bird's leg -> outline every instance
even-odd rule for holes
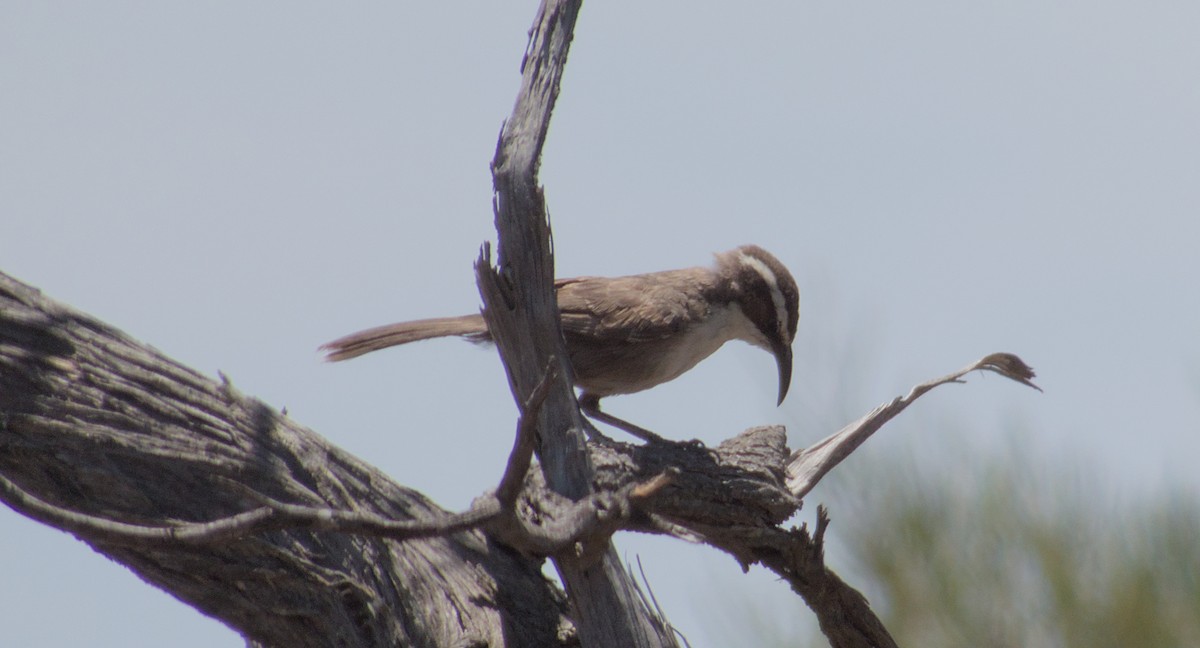
[[[578,402],[583,413],[592,419],[612,426],[622,430],[648,443],[672,443],[670,441],[653,432],[601,411],[599,407],[599,396],[585,392],[580,395]]]

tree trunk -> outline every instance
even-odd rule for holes
[[[610,542],[618,529],[665,534],[718,547],[745,566],[760,563],[787,581],[814,611],[833,646],[895,646],[863,597],[824,566],[822,540],[829,520],[819,508],[815,530],[782,528],[815,483],[884,424],[927,391],[980,368],[1032,385],[1033,372],[1015,356],[996,353],[950,375],[918,386],[808,449],[791,452],[781,427],[753,428],[713,449],[681,444],[632,445],[585,438],[557,314],[549,223],[536,172],[579,9],[580,0],[543,0],[522,63],[522,86],[493,158],[498,253],[495,267],[486,246],[476,267],[489,332],[497,344],[522,416],[508,467],[497,466],[498,487],[460,514],[451,514],[227,383],[206,378],[96,320],[46,298],[37,291],[0,273],[0,498],[16,510],[73,534],[167,592],[237,630],[252,644],[279,646],[676,646],[672,628],[648,608]],[[566,595],[541,575],[544,556],[552,557],[566,587]],[[530,469],[534,446],[541,465]]]
[[[259,401],[243,396],[231,385],[206,378],[104,324],[47,299],[31,288],[0,274],[0,473],[5,481],[51,505],[103,519],[138,525],[213,521],[255,508],[254,492],[283,501],[372,513],[399,520],[439,516],[445,512],[419,493],[402,486]],[[114,543],[102,533],[75,532],[80,539],[196,609],[221,620],[249,639],[270,646],[545,646],[573,644],[566,602],[559,589],[540,574],[541,560],[520,556],[476,530],[403,542],[361,535],[280,529],[207,545]],[[18,506],[21,511],[60,527],[58,522]]]

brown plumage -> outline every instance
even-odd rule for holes
[[[798,291],[792,276],[780,262],[760,247],[749,245],[717,255],[715,268],[698,267],[619,277],[582,277],[556,280],[555,285],[564,337],[581,396],[580,401],[591,414],[599,414],[599,398],[641,391],[676,378],[707,357],[728,340],[740,339],[773,353],[779,366],[779,402],[786,395],[791,373],[791,345],[798,322]],[[458,336],[482,343],[491,340],[484,321],[479,314],[396,323],[361,331],[321,346],[330,361],[349,359],[376,350],[429,338]]]

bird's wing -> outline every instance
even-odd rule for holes
[[[688,310],[704,310],[704,301],[697,298],[707,271],[699,268],[613,278],[601,277],[585,277],[557,280],[555,284],[564,334],[568,336],[585,336],[595,340],[620,337],[633,341],[662,339],[680,331],[686,322],[706,315],[700,312],[690,314]],[[692,286],[694,290],[680,291],[679,286]]]

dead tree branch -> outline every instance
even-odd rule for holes
[[[788,487],[795,496],[802,497],[808,493],[824,475],[850,454],[885,424],[930,390],[947,383],[962,383],[965,375],[973,371],[991,371],[1040,391],[1042,390],[1032,382],[1035,372],[1017,356],[1010,353],[993,353],[957,371],[942,377],[922,383],[912,388],[907,395],[897,397],[887,403],[880,405],[863,417],[814,445],[794,453],[787,466]]]
[[[758,562],[786,580],[814,611],[834,647],[895,646],[864,598],[824,566],[823,537],[830,519],[819,508],[815,530],[782,528],[817,482],[889,420],[929,390],[983,368],[1032,386],[1033,371],[1012,354],[994,354],[955,373],[917,386],[834,435],[800,452],[789,451],[782,427],[754,428],[712,449],[686,445],[632,446],[599,437],[589,445],[573,391],[552,288],[554,265],[547,212],[536,173],[579,9],[579,0],[543,0],[522,63],[522,84],[512,114],[503,127],[493,162],[494,206],[499,239],[495,266],[486,245],[475,267],[488,326],[503,359],[521,415],[512,452],[495,492],[482,494],[466,512],[448,513],[261,403],[179,365],[106,325],[45,298],[31,288],[0,274],[0,498],[15,510],[74,535],[257,644],[305,646],[452,645],[660,647],[678,645],[669,627],[646,604],[609,542],[618,529],[665,534],[718,547],[747,567]],[[566,597],[540,575],[542,557],[552,557],[567,588]]]
[[[558,92],[580,6],[580,0],[542,0],[522,65],[522,83],[511,115],[502,129],[492,165],[499,262],[494,268],[486,247],[476,266],[485,319],[506,368],[515,399],[523,402],[549,357],[559,358],[560,377],[548,396],[539,419],[538,453],[548,489],[574,502],[590,497],[592,476],[582,421],[572,388],[571,369],[567,361],[553,285],[554,269],[547,212],[537,175],[543,145]],[[646,607],[607,537],[598,537],[592,542],[584,542],[574,556],[556,554],[554,562],[566,587],[582,643],[587,646],[620,646],[646,648],[677,645],[674,633]]]
[[[47,299],[36,290],[0,274],[0,474],[4,479],[0,497],[15,509],[71,533],[154,584],[262,645],[327,647],[334,640],[345,646],[410,645],[414,646],[481,645],[537,646],[576,645],[563,594],[540,575],[541,560],[501,547],[477,529],[400,542],[363,534],[314,532],[335,522],[350,524],[372,517],[402,526],[445,518],[446,513],[420,494],[402,486],[260,402],[182,366],[100,322]],[[274,511],[290,508],[277,502],[311,509],[349,512],[294,525]],[[162,541],[162,534],[211,533],[206,544]],[[234,537],[206,529],[228,526]]]
[[[560,594],[538,575],[538,556],[557,556],[580,563],[595,562],[617,529],[665,534],[718,547],[747,567],[758,562],[787,580],[814,610],[834,646],[891,645],[865,600],[824,566],[822,538],[828,517],[819,512],[816,531],[780,528],[801,506],[790,468],[807,455],[816,479],[844,457],[841,452],[789,451],[782,427],[753,428],[711,449],[688,445],[633,445],[604,440],[589,446],[594,492],[574,501],[550,490],[541,471],[529,470],[539,404],[554,382],[547,372],[522,405],[514,449],[495,493],[484,494],[463,514],[446,513],[223,382],[214,382],[177,365],[106,326],[44,298],[34,290],[0,274],[0,498],[19,512],[74,534],[181,598],[265,644],[321,645],[321,632],[356,632],[354,646],[394,640],[432,645],[493,632],[507,633],[509,645],[551,645],[572,641]],[[877,429],[918,396],[982,367],[1031,385],[1032,371],[1014,356],[996,354],[950,375],[921,385],[838,434]],[[261,612],[304,600],[314,616],[277,619]],[[450,599],[447,609],[416,602],[433,590]],[[401,593],[387,585],[398,577],[413,588]],[[462,564],[465,571],[447,582],[450,564]],[[392,618],[395,609],[413,617]]]

